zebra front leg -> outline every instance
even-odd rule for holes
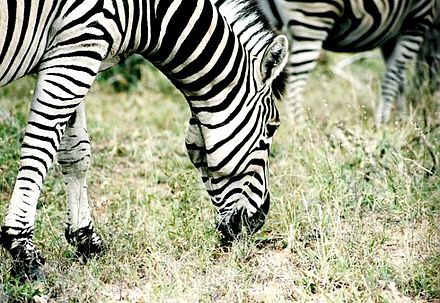
[[[38,96],[32,103],[31,112],[22,145],[19,170],[7,213],[1,233],[1,243],[4,248],[9,251],[12,257],[12,266],[11,275],[21,280],[42,278],[44,275],[40,268],[44,265],[44,259],[33,243],[33,235],[37,203],[46,174],[53,162],[66,123],[65,119],[56,119],[56,114],[47,114],[41,108]]]
[[[88,91],[95,77],[100,63],[93,58],[79,58],[71,65],[59,54],[56,60],[64,61],[62,68],[51,68],[50,61],[46,61],[40,68],[25,135],[22,143],[19,170],[10,202],[1,232],[0,242],[5,249],[9,251],[12,257],[12,267],[11,274],[23,280],[40,278],[42,274],[41,268],[44,263],[44,259],[33,243],[33,235],[37,203],[47,171],[52,165],[68,121]],[[81,63],[85,64],[80,67]]]
[[[91,152],[85,117],[85,106],[82,102],[68,122],[66,128],[58,153],[58,162],[64,177],[67,190],[68,210],[68,218],[65,236],[68,243],[76,247],[78,256],[84,260],[98,255],[104,251],[104,243],[98,234],[94,231],[88,199],[86,178],[90,164]]]

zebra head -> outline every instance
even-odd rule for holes
[[[192,113],[186,138],[186,145],[190,159],[200,172],[204,183],[218,212],[217,219],[217,228],[227,240],[235,239],[244,230],[251,234],[262,228],[270,205],[268,174],[269,152],[274,134],[280,123],[279,114],[274,102],[281,97],[283,91],[284,77],[283,69],[287,61],[288,51],[288,42],[285,36],[272,34],[261,46],[260,41],[255,43],[254,52],[243,52],[239,70],[228,76],[234,79],[229,85],[228,89],[210,100],[212,105],[207,107],[199,107],[193,102],[191,107]]]

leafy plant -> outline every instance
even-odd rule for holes
[[[138,86],[141,80],[142,76],[142,65],[145,64],[145,59],[138,55],[133,55],[124,60],[125,61],[105,71],[101,72],[98,76],[97,80],[100,82],[104,82],[111,85],[116,92],[127,92],[132,90]]]

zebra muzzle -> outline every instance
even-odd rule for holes
[[[219,212],[217,216],[217,230],[222,234],[224,243],[229,243],[236,239],[245,234],[251,235],[259,231],[264,224],[269,211],[270,203],[270,196],[268,193],[261,207],[257,209],[257,211],[253,213],[249,213],[245,207],[237,207],[230,211],[223,213]]]

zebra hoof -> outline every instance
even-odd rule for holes
[[[87,226],[72,232],[68,227],[65,231],[65,236],[68,243],[77,248],[76,255],[81,261],[86,262],[90,259],[94,258],[98,258],[105,253],[106,247],[100,236],[94,232],[93,227]]]
[[[219,214],[217,218],[217,230],[219,230],[223,237],[222,240],[222,244],[228,245],[234,240],[239,238],[243,233],[243,229],[247,234],[251,235],[259,231],[264,224],[268,213],[270,204],[270,199],[268,194],[263,204],[257,212],[249,216],[245,208],[234,209],[231,213],[224,215]]]
[[[25,231],[17,235],[12,235],[7,233],[8,227],[2,227],[0,242],[3,247],[11,254],[12,260],[12,267],[10,271],[11,276],[17,279],[21,282],[24,282],[28,280],[36,280],[45,279],[46,276],[42,269],[45,263],[45,260],[40,251],[34,246],[32,239],[32,231]]]

